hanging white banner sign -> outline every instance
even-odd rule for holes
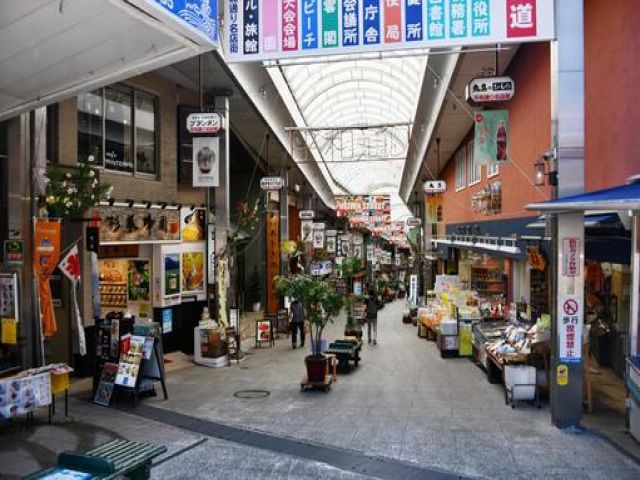
[[[303,210],[299,211],[299,219],[304,220],[311,220],[315,218],[315,212],[312,210]]]
[[[193,137],[193,187],[219,187],[219,137]]]
[[[468,103],[481,105],[485,103],[502,102],[511,100],[515,95],[515,82],[509,77],[485,77],[483,78],[475,78],[467,85],[466,92],[466,98]]]
[[[223,127],[223,120],[221,115],[216,112],[211,112],[209,113],[193,113],[188,115],[186,121],[186,127],[189,133],[201,133],[214,134],[220,131]]]
[[[430,194],[442,193],[446,192],[446,182],[441,180],[436,181],[435,180],[431,181],[427,181],[424,186],[424,192]]]
[[[225,4],[225,60],[229,62],[274,60],[295,57],[407,49],[505,44],[550,40],[554,38],[554,0],[285,0],[227,0]]]
[[[408,227],[416,227],[421,225],[421,219],[416,217],[412,217],[407,219],[406,223]]]

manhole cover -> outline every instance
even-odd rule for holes
[[[233,396],[238,398],[245,399],[249,399],[264,398],[269,396],[271,392],[264,390],[242,390],[234,393],[233,392]]]

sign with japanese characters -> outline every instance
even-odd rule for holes
[[[562,263],[563,267],[562,271],[562,275],[568,277],[578,277],[580,274],[580,265],[581,261],[580,256],[580,238],[567,237],[562,239]]]
[[[558,299],[558,312],[560,319],[558,328],[559,342],[559,351],[560,363],[576,363],[580,361],[582,357],[583,311],[582,305],[583,299],[577,296],[560,296]]]
[[[193,134],[198,133],[203,133],[214,134],[220,131],[223,127],[223,119],[219,112],[210,112],[208,113],[194,113],[187,115],[186,124],[187,131]]]
[[[217,0],[153,0],[151,3],[164,14],[176,20],[185,27],[199,36],[205,39],[213,46],[217,46],[219,38],[218,31],[218,4]]]
[[[390,195],[356,195],[350,196],[340,195],[334,197],[336,213],[338,217],[347,217],[352,227],[359,226],[364,226],[368,228],[377,227],[381,227],[390,224],[391,220],[391,216]]]
[[[444,48],[456,46],[488,45],[550,40],[554,38],[554,0],[228,0],[225,4],[226,29],[225,34],[225,58],[228,62],[274,60],[291,57],[419,48]]]
[[[515,95],[515,82],[509,77],[481,77],[472,79],[466,89],[466,96],[467,102],[474,104],[478,104],[510,101]]]
[[[406,223],[408,227],[416,227],[421,225],[421,219],[418,217],[411,217],[407,219]]]
[[[446,190],[446,182],[441,180],[432,180],[426,182],[424,186],[424,192],[428,194],[433,194],[444,193]]]
[[[281,177],[263,177],[260,181],[260,189],[268,191],[274,191],[282,189],[284,184],[284,179]]]
[[[315,218],[315,212],[312,210],[303,210],[299,211],[299,219],[302,220],[311,220]]]

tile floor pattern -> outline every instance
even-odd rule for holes
[[[299,383],[304,374],[304,351],[291,349],[289,338],[277,341],[275,348],[254,350],[242,364],[220,369],[191,366],[171,372],[168,379],[170,400],[146,399],[144,403],[203,419],[349,449],[473,477],[492,479],[640,479],[640,467],[597,437],[587,433],[576,434],[558,430],[550,424],[549,410],[523,405],[514,410],[504,405],[502,386],[489,384],[480,370],[467,359],[441,359],[433,343],[417,338],[415,328],[400,323],[404,302],[397,301],[380,311],[378,346],[364,345],[361,366],[351,374],[341,375],[330,393],[300,392]],[[0,478],[13,479],[53,463],[59,450],[82,450],[116,437],[167,444],[169,451],[152,471],[153,479],[267,478],[298,479],[357,479],[366,477],[303,458],[290,456],[199,435],[119,411],[90,404],[79,397],[72,399],[70,420],[57,419],[55,426],[0,425]],[[232,393],[244,389],[269,389],[270,396],[263,399],[237,399]],[[340,337],[344,318],[329,329],[325,338]]]
[[[275,348],[254,350],[240,366],[214,370],[198,367],[184,369],[169,377],[169,401],[151,400],[155,406],[214,421],[219,421],[275,434],[338,446],[465,475],[496,479],[540,478],[597,479],[608,477],[640,479],[640,467],[599,438],[587,433],[573,434],[552,427],[547,407],[539,409],[523,404],[513,410],[505,405],[502,386],[489,384],[481,371],[467,359],[441,359],[434,343],[417,338],[415,328],[400,323],[405,302],[397,301],[380,311],[377,346],[365,344],[360,367],[350,374],[340,376],[330,393],[300,392],[299,383],[304,374],[303,350],[292,350],[288,338],[278,341]],[[240,389],[265,389],[272,393],[265,399],[241,400],[232,395]],[[341,319],[326,332],[327,339],[340,337],[345,320]],[[162,467],[153,471],[157,478],[164,478]]]

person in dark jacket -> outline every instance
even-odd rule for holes
[[[367,329],[368,343],[373,343],[373,345],[377,345],[377,326],[378,306],[376,293],[373,289],[369,289],[368,296],[366,302],[366,313]]]
[[[300,346],[304,348],[305,340],[304,323],[305,319],[305,315],[304,308],[301,302],[296,299],[291,304],[290,309],[291,313],[290,318],[290,326],[291,332],[292,346],[295,350],[297,341],[297,336],[298,330],[300,335]]]

